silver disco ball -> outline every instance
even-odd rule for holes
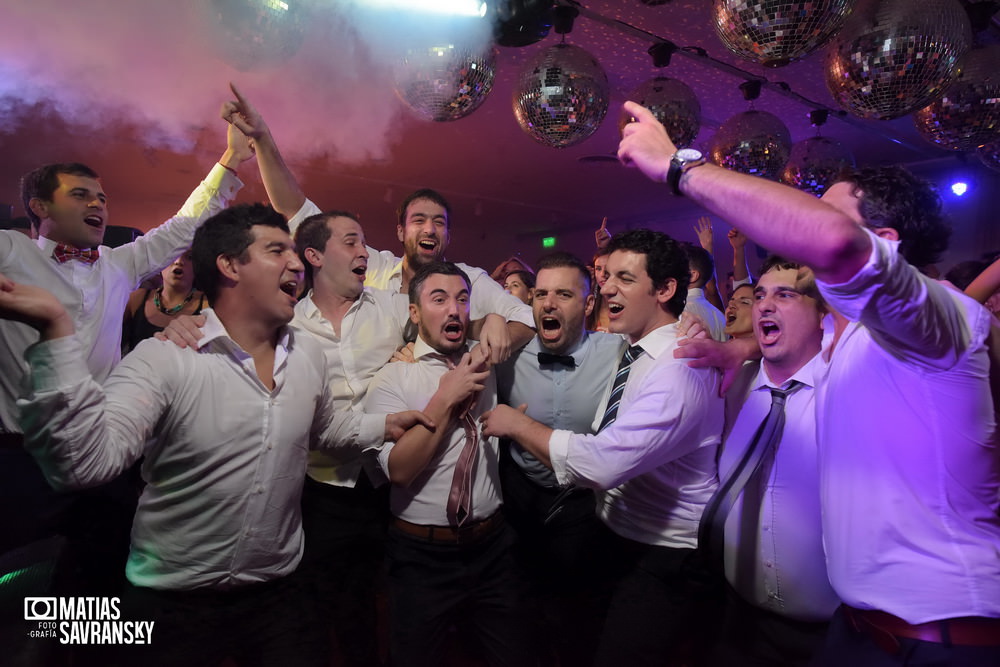
[[[983,164],[987,167],[996,171],[1000,172],[1000,139],[980,146],[977,150],[977,154]]]
[[[409,50],[395,70],[395,90],[399,98],[422,119],[436,121],[452,121],[467,116],[481,105],[492,90],[495,78],[495,54],[493,49],[477,50],[450,45]]]
[[[595,132],[606,115],[609,103],[609,86],[607,77],[600,65],[587,51],[575,46],[561,43],[542,51],[522,70],[513,97],[513,109],[517,122],[526,133],[540,143],[553,147],[567,147],[583,141]]]
[[[885,120],[900,117],[928,105],[945,90],[953,79],[959,58],[967,51],[971,43],[971,31],[968,19],[960,3],[954,0],[860,0],[841,32],[834,38],[826,60],[826,84],[841,107],[860,118]]]
[[[285,0],[279,3],[272,0],[212,0],[211,7],[219,28],[213,35],[213,42],[221,57],[232,66],[243,71],[280,64],[295,54],[303,41],[307,22],[305,1],[299,0]]]
[[[658,76],[642,84],[630,93],[626,99],[636,102],[650,110],[659,122],[663,124],[676,147],[683,148],[690,146],[698,135],[701,119],[701,108],[698,99],[690,87],[678,80],[666,77]],[[618,126],[620,133],[626,125],[635,119],[623,110],[619,118]]]
[[[797,0],[715,0],[713,14],[716,33],[724,45],[734,53],[750,61],[771,67],[778,67],[803,58],[827,42],[842,25],[853,7],[855,0],[814,0],[808,3]]]
[[[781,173],[781,181],[789,185],[818,196],[822,195],[844,169],[855,165],[855,160],[851,152],[840,143],[822,136],[808,138],[793,145],[789,159]]]
[[[788,159],[792,144],[789,130],[780,119],[768,112],[750,110],[736,115],[725,122],[711,140],[709,154],[712,161],[719,166],[742,173],[759,176],[773,180],[777,178]]]
[[[983,144],[1000,137],[1000,45],[992,45],[970,50],[959,61],[957,77],[941,98],[914,113],[914,121],[917,128],[926,139],[942,147],[958,151],[970,151]]]

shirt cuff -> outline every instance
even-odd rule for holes
[[[361,447],[363,451],[380,448],[385,440],[386,414],[379,414],[359,413],[361,417],[357,442]]]
[[[567,430],[554,430],[550,436],[549,443],[549,457],[552,469],[556,477],[557,482],[561,485],[567,485],[574,481],[570,476],[567,469],[569,443],[572,432]]]
[[[232,171],[226,168],[217,162],[212,168],[204,180],[205,184],[217,190],[219,196],[227,201],[232,201],[244,184]]]
[[[55,391],[78,384],[88,378],[90,374],[83,360],[80,344],[75,335],[36,343],[28,347],[25,352],[25,359],[30,368],[31,389],[35,393],[39,393]]]
[[[322,212],[316,204],[307,198],[303,203],[299,210],[288,220],[289,229],[294,232],[303,221],[308,217]]]
[[[898,256],[898,243],[880,238],[867,229],[862,229],[871,239],[871,249],[865,264],[848,280],[840,284],[830,284],[817,279],[816,283],[821,293],[833,308],[852,321],[857,321],[874,293],[881,283],[880,278],[884,275],[887,268]]]

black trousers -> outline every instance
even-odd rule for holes
[[[997,667],[1000,663],[1000,646],[981,647],[965,646],[949,646],[944,644],[903,638],[898,640],[900,645],[898,653],[892,655],[877,645],[868,634],[855,630],[839,608],[831,622],[825,644],[817,653],[812,663],[814,667],[936,667]]]
[[[541,487],[526,476],[510,456],[507,448],[503,446],[500,467],[504,514],[517,536],[514,552],[515,559],[527,576],[535,644],[545,647],[542,651],[544,663],[585,667],[592,664],[608,604],[610,577],[607,555],[607,532],[596,515],[594,491],[581,488],[566,496],[559,510],[547,524],[546,519],[562,489]]]
[[[708,651],[724,600],[724,587],[721,578],[707,568],[700,553],[693,549],[681,549],[643,544],[615,535],[613,560],[617,563],[618,578],[614,588],[595,663],[600,667],[686,665],[702,665],[706,663]]]
[[[328,635],[333,629],[344,665],[348,667],[373,667],[382,663],[379,653],[376,597],[378,577],[384,561],[386,528],[389,516],[388,501],[390,485],[374,488],[363,471],[355,487],[338,487],[317,482],[307,477],[303,493],[303,526],[305,534],[305,550],[299,573],[315,598],[315,607],[320,615],[316,621]]]
[[[390,608],[390,661],[393,667],[437,667],[443,663],[442,648],[449,628],[454,626],[474,634],[492,667],[523,667],[535,664],[523,602],[524,584],[516,571],[510,550],[514,535],[501,520],[496,530],[473,541],[458,544],[434,542],[414,537],[390,527],[387,547]]]
[[[814,655],[822,649],[829,623],[799,621],[757,608],[743,600],[735,591],[729,587],[723,621],[713,650],[711,664],[715,667],[806,667]]]
[[[284,578],[229,590],[162,591],[133,586],[127,589],[122,600],[122,620],[154,621],[151,644],[144,646],[122,646],[116,651],[117,659],[104,664],[116,664],[122,667],[178,667],[216,667],[228,656],[241,667],[324,667],[329,663],[321,658],[320,644],[323,638],[312,607],[312,599],[294,574]]]

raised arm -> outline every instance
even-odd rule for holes
[[[733,268],[734,288],[742,284],[748,284],[752,282],[752,279],[746,259],[745,248],[747,238],[745,234],[738,229],[733,228],[728,231],[727,237],[733,250]]]
[[[237,88],[234,84],[229,84],[236,99],[224,103],[220,114],[225,120],[251,140],[257,156],[260,175],[269,199],[273,208],[289,219],[301,208],[306,199],[296,179],[283,160],[269,128],[259,112]]]
[[[965,294],[981,303],[985,303],[995,293],[1000,289],[1000,259],[997,259],[981,273],[969,284],[965,290]]]
[[[827,203],[799,190],[763,179],[727,170],[710,163],[686,171],[679,183],[683,194],[744,232],[751,239],[772,251],[812,267],[818,278],[829,283],[841,283],[852,277],[865,263],[871,251],[870,240],[862,231],[855,220]],[[625,126],[618,153],[619,160],[624,164],[637,167],[652,180],[665,183],[670,161],[677,150],[664,128],[647,109],[633,102],[625,102],[625,110],[637,120]]]
[[[705,297],[710,303],[721,311],[726,310],[719,293],[717,277],[715,270],[715,260],[714,251],[713,230],[711,220],[708,216],[700,216],[694,230],[703,249],[709,253],[713,260],[713,273],[706,282],[704,287]]]

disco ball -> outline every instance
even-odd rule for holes
[[[942,97],[914,114],[914,121],[917,128],[926,139],[942,147],[958,151],[969,151],[1000,136],[1000,45],[991,45],[971,50],[960,59],[957,76]]]
[[[422,119],[436,121],[453,121],[470,114],[482,104],[493,88],[495,76],[495,54],[491,46],[484,51],[453,46],[433,47],[409,50],[395,71],[395,90],[399,98]]]
[[[567,147],[583,141],[596,131],[606,114],[609,103],[609,86],[607,77],[600,65],[588,52],[576,46],[560,43],[543,51],[522,70],[513,97],[514,114],[521,128],[538,142],[553,147]]]
[[[300,0],[289,0],[278,2],[271,0],[212,0],[211,7],[220,30],[213,33],[213,42],[224,60],[237,69],[244,71],[280,64],[295,54],[303,41],[307,22],[305,3]]]
[[[1000,139],[980,146],[977,150],[977,154],[983,164],[987,167],[996,171],[1000,172]]]
[[[828,138],[820,136],[808,138],[793,145],[788,161],[781,173],[781,181],[787,184],[820,197],[844,169],[855,165],[854,157],[849,150],[839,143]]]
[[[788,159],[792,144],[789,131],[780,119],[768,112],[752,110],[734,115],[722,125],[711,141],[709,154],[712,161],[719,166],[742,173],[773,179],[777,178]]]
[[[853,7],[855,0],[816,0],[809,2],[790,0],[715,0],[713,12],[716,34],[728,49],[747,60],[771,67],[778,67],[803,58],[827,42],[842,25]]]
[[[701,109],[699,101],[691,88],[681,81],[666,77],[658,76],[642,84],[630,93],[627,98],[649,109],[660,123],[664,125],[670,137],[677,148],[685,148],[693,143],[700,129],[700,119]],[[619,118],[618,126],[620,133],[626,125],[635,119],[623,110]]]
[[[971,34],[968,18],[957,0],[860,0],[842,30],[835,38],[828,53],[825,70],[828,88],[841,107],[860,118],[885,120],[903,116],[929,104],[951,83],[959,59],[971,45]]]

